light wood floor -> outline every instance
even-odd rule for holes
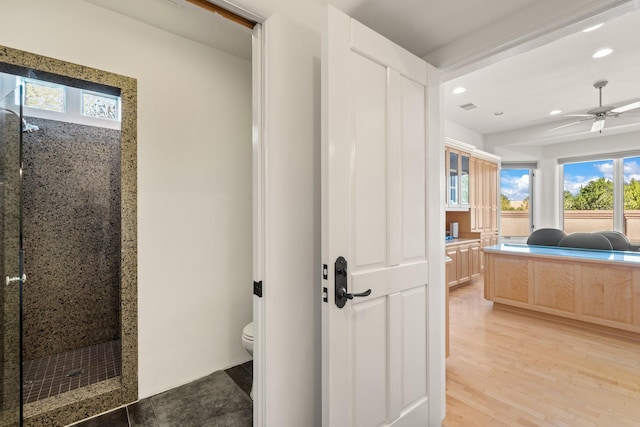
[[[633,342],[543,320],[492,309],[492,303],[483,299],[483,284],[481,278],[473,284],[450,291],[450,355],[447,361],[447,415],[443,426],[613,426],[640,426],[640,343]]]

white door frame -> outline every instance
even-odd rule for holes
[[[252,165],[253,233],[253,281],[261,283],[264,277],[265,265],[265,247],[264,207],[265,197],[264,180],[265,155],[263,146],[264,136],[264,36],[262,24],[258,23],[253,29],[252,38]],[[265,392],[265,344],[265,312],[263,298],[253,295],[253,314],[254,338],[253,361],[253,426],[262,427],[266,422],[266,408],[264,400]]]
[[[252,254],[253,262],[252,273],[254,284],[263,280],[265,272],[265,155],[264,145],[265,75],[264,71],[265,55],[265,40],[263,25],[265,19],[226,0],[214,0],[212,2],[238,15],[257,22],[252,31],[252,53],[251,57],[252,91],[252,229]],[[264,299],[254,294],[252,300],[253,307],[252,312],[254,332],[253,357],[253,425],[257,427],[262,427],[266,425],[265,385],[266,369],[265,350],[266,345],[265,332],[265,308]]]
[[[444,141],[444,118],[441,113],[443,104],[443,95],[440,71],[427,63],[427,139],[429,143],[427,149],[427,233],[430,237],[427,246],[427,258],[430,263],[427,311],[428,320],[427,359],[429,410],[429,426],[440,426],[446,414],[445,311],[445,238],[445,213],[444,209],[445,189],[445,165],[443,158],[445,148]],[[434,354],[433,348],[439,349],[438,353]]]

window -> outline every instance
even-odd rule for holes
[[[623,158],[623,173],[624,179],[623,202],[624,210],[623,214],[624,220],[624,232],[633,242],[640,242],[640,157]]]
[[[118,120],[120,115],[119,101],[119,97],[112,96],[86,91],[82,91],[82,114],[85,116],[108,119],[114,120]]]
[[[599,160],[586,162],[568,163],[564,165],[564,190],[563,194],[564,214],[564,229],[565,233],[580,232],[588,232],[600,230],[614,230],[613,208],[614,204],[613,171],[613,160]]]
[[[500,222],[500,233],[502,238],[509,238],[526,237],[531,233],[532,227],[532,211],[531,188],[532,184],[533,168],[524,168],[520,165],[516,164],[512,165],[506,163],[502,165],[500,172],[500,197],[501,201]]]
[[[0,87],[11,88],[19,86],[22,88],[22,98],[19,91],[15,91],[14,104],[24,106],[23,113],[26,118],[36,118],[74,123],[91,126],[113,129],[120,129],[122,104],[120,94],[120,90],[109,86],[94,83],[85,88],[66,86],[66,79],[59,80],[53,77],[51,81],[46,80],[47,76],[43,74],[39,76],[42,80],[9,74],[0,72]]]
[[[608,230],[614,230],[624,233],[634,242],[640,242],[640,157],[638,152],[612,153],[608,158],[560,159],[559,162],[562,166],[564,189],[563,223],[565,232]]]
[[[65,112],[65,90],[64,86],[28,79],[23,79],[24,89],[24,106],[34,108],[62,113]]]

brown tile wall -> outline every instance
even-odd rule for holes
[[[23,134],[23,237],[27,280],[24,290],[24,359],[29,360],[114,340],[119,338],[120,206],[120,131],[109,129],[43,119],[27,118],[28,123],[39,126],[39,131]]]

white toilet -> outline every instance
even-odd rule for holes
[[[253,357],[253,345],[254,335],[253,322],[248,323],[243,329],[242,338],[242,343],[247,352]],[[253,382],[251,389],[250,396],[253,400]]]

